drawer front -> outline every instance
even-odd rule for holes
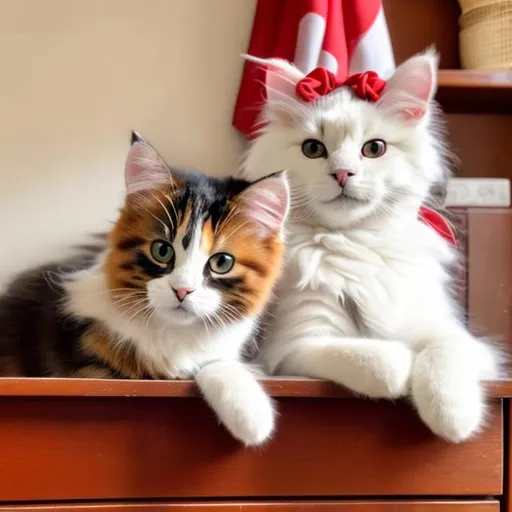
[[[61,504],[38,506],[11,506],[7,508],[0,506],[0,512],[65,512],[91,512],[95,511],[116,512],[273,512],[414,512],[499,512],[499,504],[496,500],[482,501],[416,501],[359,501],[337,502],[261,502],[257,503],[245,502],[189,503],[180,503],[167,504],[161,503],[115,504],[69,505]]]
[[[171,398],[1,397],[0,402],[0,501],[75,500],[94,499],[222,497],[379,496],[435,495],[439,496],[500,495],[502,491],[502,413],[500,400],[490,403],[488,426],[477,438],[459,445],[451,445],[433,436],[406,404],[349,399],[288,398],[277,401],[280,412],[278,430],[272,442],[260,449],[243,449],[216,421],[211,410],[198,398]]]
[[[512,209],[468,209],[468,228],[467,267],[468,275],[468,316],[471,329],[477,333],[482,333],[496,339],[506,340],[508,350],[512,341],[512,264]]]

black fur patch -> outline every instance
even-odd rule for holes
[[[140,269],[149,276],[153,278],[157,278],[162,276],[167,273],[171,272],[174,267],[174,258],[167,267],[163,267],[153,262],[143,253],[139,252],[136,257],[137,264]]]
[[[221,278],[223,279],[210,278],[207,283],[212,287],[222,291],[228,291],[233,289],[241,285],[244,281],[240,278]]]
[[[134,249],[138,247],[144,243],[145,241],[142,237],[136,236],[135,236],[120,241],[117,246],[119,250],[124,251],[129,251]]]
[[[10,375],[14,374],[31,377],[49,376],[66,377],[90,362],[91,358],[84,355],[81,349],[80,337],[94,320],[83,318],[76,318],[64,312],[63,307],[67,296],[62,285],[64,277],[63,272],[79,271],[90,267],[95,263],[96,253],[105,248],[98,246],[97,251],[85,251],[81,256],[54,265],[50,265],[25,272],[15,279],[9,287],[6,294],[0,297],[0,375]]]

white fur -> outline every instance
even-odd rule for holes
[[[258,445],[268,440],[274,430],[275,414],[270,399],[249,369],[240,363],[231,361],[216,361],[202,367],[196,375],[196,381],[205,399],[218,414],[220,421],[226,426],[233,436],[248,445]],[[222,414],[218,411],[229,411]]]
[[[246,156],[242,173],[248,179],[260,178],[263,172],[287,168],[292,190],[292,220],[288,225],[286,269],[261,356],[271,372],[326,378],[371,397],[396,398],[410,393],[421,417],[434,432],[448,440],[458,443],[478,431],[484,420],[484,402],[479,380],[497,376],[495,351],[468,333],[446,289],[450,279],[445,267],[456,260],[456,253],[438,234],[417,219],[419,206],[428,198],[431,186],[447,177],[441,136],[437,132],[431,98],[434,94],[437,57],[429,51],[404,63],[390,80],[381,100],[374,104],[356,98],[348,88],[339,89],[309,105],[290,95],[290,82],[297,82],[296,71],[292,74],[276,60],[270,66],[285,76],[282,89],[271,92],[264,114],[266,125]],[[311,138],[323,141],[330,158],[307,159],[300,150],[303,140]],[[385,139],[388,151],[380,158],[365,158],[361,153],[362,144],[371,139]],[[354,172],[340,198],[341,189],[329,173],[341,168]]]

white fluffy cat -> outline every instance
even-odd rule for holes
[[[438,57],[432,52],[426,52],[404,62],[389,80],[380,99],[374,103],[360,99],[347,87],[341,87],[309,104],[296,96],[296,84],[305,74],[287,62],[275,59],[265,60],[249,58],[267,67],[267,101],[263,112],[264,127],[246,155],[241,175],[250,180],[262,177],[261,170],[275,171],[288,168],[293,194],[293,216],[288,226],[286,270],[278,291],[278,298],[262,348],[262,357],[270,373],[327,378],[369,397],[395,398],[410,395],[423,421],[437,434],[450,441],[461,442],[479,430],[484,420],[485,405],[480,380],[497,377],[498,367],[495,350],[469,334],[449,293],[450,276],[446,268],[456,260],[456,251],[436,231],[418,219],[419,207],[429,196],[432,185],[444,181],[448,174],[443,155],[444,142],[437,128],[435,94]]]

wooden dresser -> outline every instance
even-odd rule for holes
[[[358,511],[449,512],[461,510],[484,512],[507,510],[508,490],[509,398],[512,394],[511,382],[489,383],[490,401],[488,426],[474,441],[452,446],[431,435],[407,404],[358,399],[322,380],[266,380],[267,389],[276,398],[280,413],[279,428],[272,442],[260,449],[244,449],[233,440],[198,396],[193,382],[22,380],[0,380],[0,417],[0,503],[0,510],[25,511],[59,510],[82,511],[243,511]]]

